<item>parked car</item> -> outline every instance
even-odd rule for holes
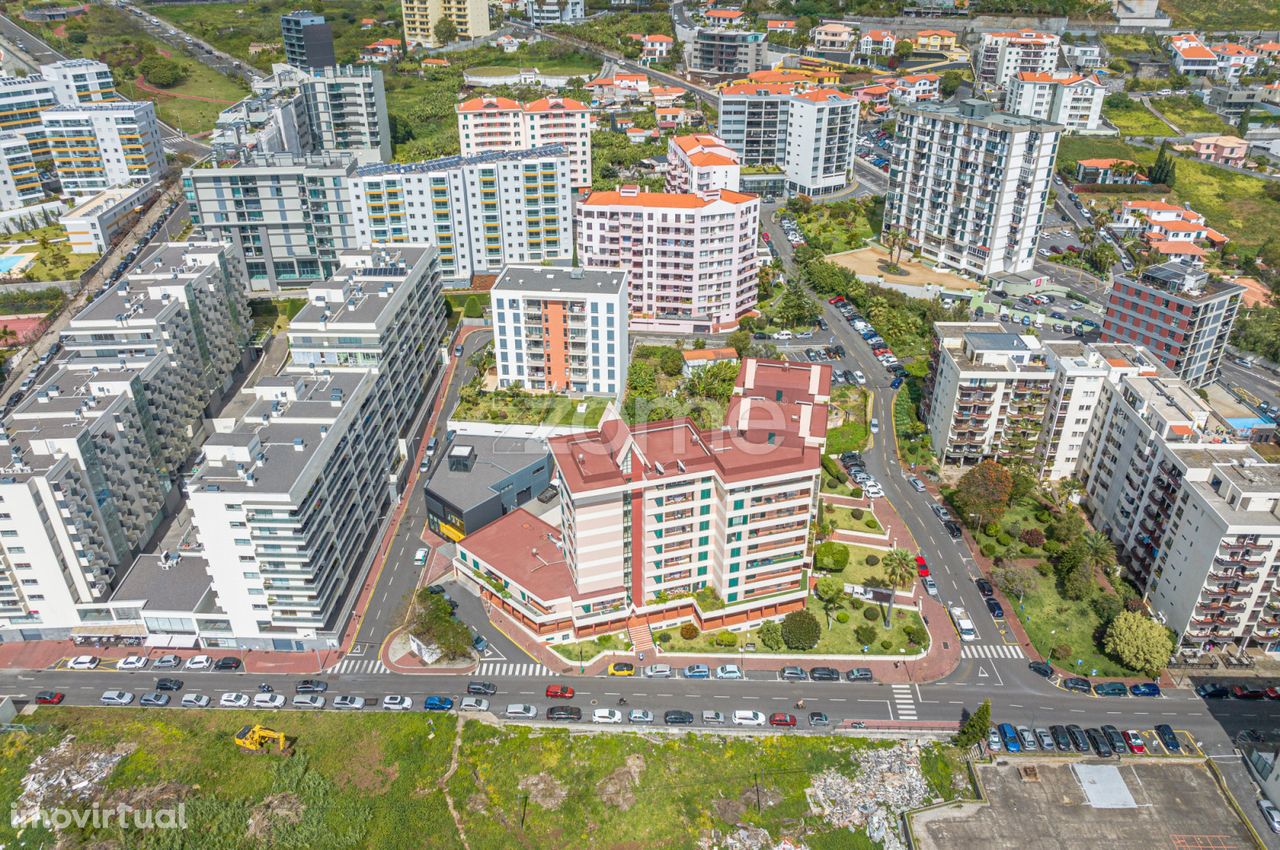
[[[36,694],[35,699],[36,704],[41,705],[57,705],[62,703],[65,698],[65,694],[61,692],[51,691],[41,691]]]
[[[1280,834],[1280,810],[1266,798],[1263,797],[1258,799],[1258,806],[1263,817],[1267,824],[1269,829],[1274,833]]]
[[[635,665],[625,662],[614,662],[609,665],[607,671],[607,675],[619,677],[631,677],[635,675]]]
[[[715,675],[715,679],[734,680],[738,680],[745,679],[745,675],[741,668],[737,665],[731,664],[725,664],[716,668]]]
[[[701,714],[702,723],[706,725],[724,725],[725,718],[722,712],[715,710],[703,710]]]
[[[367,702],[365,698],[360,696],[348,696],[344,695],[335,697],[332,704],[334,709],[345,710],[360,710],[364,708]]]
[[[769,718],[769,725],[774,727],[793,728],[798,724],[795,715],[784,712],[773,712]]]
[[[807,675],[803,668],[796,666],[785,666],[779,670],[779,679],[783,681],[807,681]]]
[[[992,753],[1002,751],[1002,738],[1000,732],[994,727],[989,729],[987,742],[988,748]]]
[[[1039,747],[1042,751],[1051,752],[1055,749],[1055,740],[1048,729],[1042,728],[1036,728],[1034,731]]]
[[[496,694],[496,687],[493,683],[477,681],[472,681],[468,683],[466,691],[470,695],[488,696]]]
[[[704,664],[694,664],[685,667],[683,673],[685,678],[690,679],[706,679],[710,678],[710,669],[708,665]]]
[[[908,478],[909,485],[917,492],[926,492],[926,486],[920,478],[912,476]],[[895,379],[895,383],[899,383],[901,379]]]
[[[179,679],[167,677],[162,677],[157,680],[156,685],[156,690],[163,691],[179,691],[184,687],[184,682]]]
[[[1049,730],[1058,751],[1063,752],[1069,752],[1072,748],[1072,741],[1066,727],[1062,725],[1052,725]]]
[[[1072,744],[1075,750],[1080,753],[1087,753],[1090,747],[1089,742],[1084,730],[1080,726],[1073,724],[1069,724],[1066,728]]]
[[[303,709],[323,709],[327,703],[327,698],[321,695],[315,694],[295,694],[291,700],[291,704],[294,708]]]
[[[1091,684],[1088,679],[1077,677],[1069,677],[1062,680],[1062,687],[1067,690],[1087,694],[1092,692]]]
[[[962,528],[958,522],[950,520],[944,522],[944,527],[951,539],[957,542],[963,540],[963,533]]]
[[[1003,619],[1004,615],[1003,609],[1000,603],[992,597],[985,597],[985,603],[992,618],[995,619]]]
[[[132,655],[120,660],[117,664],[117,669],[123,671],[134,671],[144,669],[149,661],[145,658],[137,655]]]
[[[1031,661],[1028,666],[1031,671],[1046,678],[1052,677],[1053,669],[1047,662],[1041,661]]]
[[[831,725],[828,715],[822,712],[815,711],[808,714],[808,722],[810,727],[828,727]]]
[[[277,693],[259,693],[254,695],[252,702],[253,708],[264,709],[279,709],[283,707],[285,703],[285,697]]]
[[[537,710],[535,706],[527,704],[512,704],[507,706],[503,713],[505,718],[512,719],[533,719],[537,717]]]
[[[872,682],[874,677],[871,668],[860,667],[851,669],[845,673],[845,677],[848,682]]]
[[[663,714],[664,723],[668,725],[691,725],[694,721],[694,715],[690,712],[682,710],[668,710]]]
[[[646,678],[674,678],[674,673],[673,668],[669,665],[665,664],[655,664],[644,667],[643,673]]]
[[[1154,683],[1141,683],[1132,685],[1129,689],[1132,696],[1139,697],[1159,697],[1161,693],[1160,687]]]
[[[232,672],[240,670],[242,666],[241,658],[231,656],[227,656],[218,659],[213,666],[214,671],[227,672]]]
[[[1039,748],[1037,740],[1032,730],[1026,726],[1018,726],[1016,729],[1023,751],[1034,751]]]
[[[91,670],[96,668],[100,663],[97,657],[90,655],[81,655],[71,658],[67,663],[68,669],[75,670]]]
[[[1169,753],[1175,753],[1180,752],[1181,746],[1176,734],[1169,724],[1157,724],[1154,729],[1162,744]]]
[[[1145,743],[1140,733],[1135,730],[1128,730],[1123,733],[1124,743],[1131,754],[1143,754],[1146,752]]]
[[[923,555],[916,555],[915,560],[919,577],[928,577],[930,573],[927,562]]]
[[[1093,691],[1097,696],[1114,697],[1119,697],[1128,696],[1128,688],[1121,682],[1104,682],[1094,685]]]
[[[321,680],[309,679],[298,681],[295,686],[295,693],[299,694],[318,693],[323,693],[327,691],[328,687],[327,683]]]
[[[152,666],[152,670],[169,669],[177,669],[181,664],[181,659],[175,654],[165,654],[155,660]]]
[[[1085,730],[1088,741],[1095,754],[1099,757],[1109,757],[1113,754],[1112,749],[1107,739],[1099,729],[1090,728]]]
[[[1101,727],[1101,731],[1112,751],[1117,755],[1119,755],[1127,750],[1127,745],[1124,737],[1118,729],[1113,725],[1108,724]]]
[[[204,708],[209,706],[211,701],[209,697],[205,695],[192,693],[184,694],[179,704],[185,708]]]
[[[1231,690],[1224,685],[1213,683],[1207,683],[1196,686],[1195,693],[1203,699],[1220,699],[1225,698],[1231,695]]]
[[[809,675],[812,682],[838,682],[840,679],[840,672],[834,668],[823,666],[810,668]]]
[[[628,722],[635,724],[649,724],[653,723],[654,719],[653,713],[646,709],[637,708],[629,710],[628,717]]]
[[[934,579],[930,577],[925,577],[921,579],[922,585],[928,595],[938,598],[939,594],[937,585]]]
[[[1243,700],[1259,700],[1265,698],[1265,689],[1249,687],[1241,685],[1236,685],[1231,690],[1231,694],[1234,699]]]
[[[219,700],[219,706],[226,708],[247,708],[251,701],[249,696],[245,694],[236,692],[223,693]]]
[[[383,710],[394,711],[398,711],[409,710],[413,707],[411,698],[401,695],[385,695],[382,700],[381,706]],[[462,710],[466,710],[466,700],[464,700]],[[485,705],[487,709],[487,701],[481,700]],[[473,700],[476,698],[468,698]]]
[[[1010,723],[1001,723],[996,727],[1001,739],[1001,743],[1007,752],[1014,753],[1022,752],[1021,742],[1015,728]]]
[[[951,520],[952,518],[947,508],[940,504],[934,503],[936,504],[931,505],[931,509],[940,521],[945,522]]]
[[[547,709],[545,716],[547,720],[560,721],[580,721],[582,718],[582,710],[575,706],[556,705]]]
[[[765,726],[767,721],[766,715],[761,712],[752,710],[735,710],[732,714],[731,719],[733,724],[738,726],[761,727]]]
[[[139,705],[150,707],[162,707],[167,706],[171,700],[170,694],[155,692],[148,692],[143,694],[139,701]]]

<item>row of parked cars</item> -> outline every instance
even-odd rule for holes
[[[783,215],[779,220],[780,226],[790,243],[794,248],[808,243],[801,229],[795,219],[789,216]]]
[[[1280,687],[1274,686],[1263,687],[1255,684],[1246,685],[1242,684],[1231,686],[1221,683],[1204,683],[1195,688],[1195,693],[1203,699],[1221,699],[1230,698],[1242,700],[1280,700]]]
[[[1001,723],[989,731],[988,748],[993,752],[1005,751],[1010,753],[1033,752],[1037,751],[1087,754],[1091,751],[1100,758],[1126,753],[1142,755],[1147,752],[1146,743],[1138,730],[1121,731],[1113,725],[1104,725],[1099,728],[1083,728],[1074,724],[1032,728],[1025,726],[1015,726],[1009,723]],[[1153,728],[1164,749],[1171,754],[1181,752],[1181,744],[1171,726],[1162,723]]]
[[[840,455],[839,462],[854,483],[862,489],[863,495],[870,499],[882,498],[885,494],[881,485],[866,469],[860,452],[854,451],[846,451]]]
[[[892,147],[890,135],[882,130],[876,130],[859,137],[855,147],[856,154],[881,170],[888,171],[892,152]]]
[[[891,388],[896,389],[901,385],[905,370],[884,339],[879,335],[871,324],[842,296],[838,295],[828,299],[828,303],[835,307],[850,326],[870,347],[874,356],[896,377]]]
[[[1099,682],[1095,683],[1085,677],[1065,677],[1059,682],[1062,688],[1069,691],[1103,697],[1140,697],[1157,698],[1163,695],[1159,685],[1153,682],[1146,682],[1127,685],[1123,682],[1113,681]],[[1028,666],[1030,670],[1046,678],[1054,676],[1054,669],[1045,661],[1032,661]],[[983,586],[990,587],[989,583],[981,580],[977,583],[981,593],[987,593]]]

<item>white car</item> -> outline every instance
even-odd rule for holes
[[[869,429],[872,434],[875,434],[879,432],[879,423],[877,418],[871,418],[869,425]]]
[[[219,707],[236,708],[244,708],[249,706],[251,701],[248,695],[236,692],[225,693],[219,698]]]
[[[414,561],[414,565],[425,565],[429,554],[429,550],[425,548],[420,548],[415,552]]]
[[[137,655],[131,655],[117,662],[117,670],[130,671],[144,669],[149,661],[145,658]]]
[[[674,678],[674,673],[670,665],[662,664],[654,664],[644,668],[644,676],[648,678]]]
[[[321,695],[311,694],[293,695],[291,703],[294,708],[305,709],[323,709],[327,701],[325,697]]]
[[[745,679],[745,675],[739,666],[731,664],[724,664],[715,669],[715,679],[734,680],[738,680]]]
[[[594,710],[592,716],[592,722],[600,724],[621,724],[623,721],[623,715],[619,710],[608,708],[600,708]]]
[[[927,594],[936,598],[939,596],[937,585],[933,578],[929,577],[924,577],[922,580],[922,584]]]
[[[334,709],[349,710],[360,710],[364,708],[366,704],[366,698],[358,696],[344,696],[335,697],[333,703]]]
[[[732,717],[732,722],[734,725],[743,726],[762,727],[766,725],[767,719],[764,713],[752,710],[738,710],[733,712]]]
[[[412,699],[401,695],[386,695],[382,701],[382,709],[392,711],[400,711],[412,709]]]
[[[504,717],[512,719],[533,719],[538,716],[538,712],[535,706],[527,704],[509,704],[504,711]]]
[[[199,694],[190,693],[183,696],[180,703],[182,707],[191,708],[201,708],[208,707],[211,701],[208,696]]]
[[[109,690],[104,692],[100,698],[100,702],[105,705],[109,705],[122,706],[131,704],[134,699],[133,693],[117,690]]]
[[[866,378],[864,374],[860,370],[856,370],[853,374],[856,382],[859,386],[865,386],[866,382]]]
[[[192,670],[206,670],[211,668],[213,664],[212,658],[207,655],[197,655],[187,660],[183,669]]]
[[[285,697],[277,693],[259,693],[254,695],[252,702],[253,708],[274,709],[279,709],[284,707],[285,703]]]
[[[884,498],[884,491],[877,486],[874,487],[866,487],[863,491],[864,496],[870,499]]]
[[[99,658],[89,655],[82,655],[71,658],[67,664],[68,669],[75,670],[91,670],[96,668],[99,664]]]
[[[471,711],[484,712],[489,710],[489,700],[477,697],[465,697],[459,702],[458,711]]]

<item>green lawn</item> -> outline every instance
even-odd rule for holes
[[[1177,181],[1171,192],[1136,193],[1112,196],[1102,194],[1083,196],[1096,199],[1098,203],[1143,198],[1190,204],[1198,212],[1204,215],[1210,226],[1224,233],[1245,251],[1254,250],[1275,234],[1274,222],[1280,219],[1280,201],[1268,198],[1265,191],[1269,181],[1183,157],[1177,159]],[[1156,150],[1131,146],[1118,139],[1074,136],[1064,136],[1060,143],[1058,163],[1074,169],[1074,162],[1084,158],[1107,157],[1125,158],[1147,165],[1154,163]]]
[[[1061,596],[1052,576],[1046,577],[1030,569],[1028,573],[1033,586],[1020,605],[1017,599],[1009,599],[1010,606],[1023,624],[1034,646],[1045,658],[1049,657],[1054,647],[1065,643],[1072,651],[1068,660],[1054,662],[1061,668],[1077,671],[1082,675],[1090,676],[1095,668],[1098,676],[1139,676],[1139,672],[1128,669],[1104,655],[1098,647],[1100,637],[1101,621],[1087,601],[1071,601]],[[1083,664],[1075,664],[1079,658]]]
[[[844,420],[841,425],[829,429],[827,434],[826,453],[838,455],[846,451],[860,451],[866,446],[869,436],[866,414],[866,391],[859,388],[842,385],[832,391],[832,405],[844,413]]]
[[[41,282],[48,281],[77,280],[83,272],[99,258],[99,253],[83,254],[73,253],[68,242],[55,242],[46,250],[41,250],[38,245],[25,247],[21,251],[39,253],[38,259],[22,271],[28,280]],[[66,262],[58,261],[56,257],[61,257]]]
[[[1201,133],[1234,134],[1236,129],[1207,108],[1200,99],[1189,96],[1173,96],[1152,100],[1152,105],[1184,133]]]
[[[887,550],[854,544],[843,544],[850,553],[850,560],[839,576],[843,582],[860,585],[880,587],[887,586],[882,565],[882,560]],[[868,558],[875,560],[874,564],[868,563]]]
[[[1116,109],[1104,106],[1102,115],[1114,125],[1124,136],[1159,137],[1175,135],[1174,130],[1135,99],[1128,108]]]
[[[975,529],[974,534],[980,548],[986,551],[984,547],[989,546],[994,553],[1009,558],[1041,558],[1045,555],[1041,548],[1028,546],[1019,539],[1021,532],[1034,528],[1043,532],[1046,526],[1035,517],[1042,509],[1034,499],[1028,498],[1011,505],[999,522],[1001,532],[995,536],[988,536],[984,529],[989,520],[983,519],[984,528]],[[1001,535],[1010,539],[1008,543],[1002,543]]]
[[[921,379],[909,370],[919,371],[917,361],[907,366],[909,373],[903,386],[899,388],[894,398],[894,427],[900,456],[914,467],[923,467],[929,469],[937,469],[937,460],[933,453],[930,440],[918,415],[918,409],[923,383]]]
[[[870,654],[916,653],[922,648],[909,645],[904,633],[905,627],[912,625],[924,627],[916,611],[895,606],[892,628],[886,632],[883,628],[884,607],[871,603],[860,604],[857,609],[847,598],[841,609],[850,614],[850,622],[843,624],[836,622],[834,611],[829,629],[826,615],[817,599],[811,596],[807,601],[807,608],[820,623],[821,637],[816,647],[809,651],[795,654],[822,655],[863,655],[863,645],[857,641],[854,631],[855,627],[870,622],[878,631]],[[655,632],[655,640],[665,633],[670,635],[670,639],[660,643],[666,653],[714,653],[731,654],[739,652],[739,647],[749,642],[755,642],[757,652],[770,652],[759,640],[756,629],[736,633],[736,645],[727,647],[722,646],[715,641],[716,632],[703,633],[691,640],[681,638],[678,627]],[[864,612],[870,609],[876,612],[876,619],[872,622],[865,619]],[[884,647],[881,641],[889,641],[889,647]]]
[[[255,338],[264,338],[287,329],[290,321],[307,303],[307,298],[260,299],[251,299],[250,304],[253,325],[252,331]]]
[[[1149,54],[1153,52],[1151,43],[1146,36],[1134,34],[1103,34],[1100,39],[1112,55],[1139,54]]]
[[[1280,6],[1272,0],[1233,0],[1229,4],[1215,0],[1162,0],[1161,9],[1169,14],[1173,19],[1175,26],[1201,30],[1206,29],[1246,30],[1251,29],[1280,29]]]
[[[573,398],[560,395],[521,393],[500,390],[493,393],[479,392],[475,399],[460,399],[452,417],[461,420],[530,425],[542,424],[559,426],[576,425],[591,428],[598,424],[610,399],[597,397]],[[578,413],[579,405],[585,405],[585,412]]]
[[[550,644],[552,649],[567,660],[576,662],[581,661],[588,661],[600,653],[608,651],[628,651],[632,646],[626,634],[605,634],[588,640]]]
[[[856,509],[833,505],[826,505],[824,519],[834,522],[837,528],[845,529],[851,531],[878,534],[884,534],[883,527],[874,517],[871,511]],[[857,510],[861,517],[855,517],[853,511]]]
[[[816,249],[825,253],[838,253],[862,247],[874,233],[859,204],[845,204],[839,202],[832,204],[814,204],[807,211],[795,216],[809,244]]]

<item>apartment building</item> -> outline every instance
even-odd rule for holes
[[[1193,387],[1206,386],[1217,379],[1221,359],[1245,289],[1242,285],[1211,279],[1206,271],[1183,263],[1170,262],[1145,268],[1135,277],[1117,277],[1110,294],[1101,334],[1102,340],[1143,346],[1180,378]]]
[[[0,495],[6,510],[0,518],[0,634],[9,639],[65,638],[82,623],[98,619],[119,578],[174,507],[179,493],[172,483],[181,464],[192,454],[202,433],[204,407],[222,391],[240,364],[248,343],[249,313],[226,247],[189,243],[161,246],[147,260],[148,272],[131,273],[112,291],[96,299],[72,318],[63,334],[64,350],[52,374],[0,421]]]
[[[440,270],[434,247],[400,247],[343,254],[335,276],[308,289],[308,303],[290,322],[290,355],[279,374],[262,377],[244,390],[215,423],[215,432],[204,445],[204,459],[185,481],[189,504],[217,606],[224,612],[237,647],[299,650],[324,647],[338,637],[382,525],[380,518],[395,500],[412,461],[403,448],[440,366],[433,346],[419,343],[440,338],[443,328]]]
[[[1065,71],[1055,71],[1047,73],[1021,72],[1014,75],[1009,82],[1005,98],[1005,107],[1008,112],[1063,125],[1068,132],[1089,132],[1098,130],[1101,123],[1101,108],[1106,92],[1105,88],[1095,75],[1086,75]]]
[[[828,366],[747,359],[742,366],[723,428],[702,431],[685,419],[630,426],[609,413],[598,430],[549,440],[563,509],[556,528],[519,509],[460,541],[454,563],[459,575],[475,583],[489,603],[501,608],[533,636],[549,642],[689,621],[705,629],[754,623],[802,608],[807,591],[808,530],[815,508],[831,380]],[[705,613],[690,594],[713,592],[725,607]]]
[[[1004,89],[1019,72],[1050,73],[1056,69],[1060,42],[1060,36],[1032,31],[983,33],[975,61],[978,81],[992,88]]]
[[[391,157],[391,138],[382,71],[367,65],[347,65],[316,68],[304,74],[293,68],[277,66],[273,69],[278,83],[285,87],[295,83],[304,95],[313,142],[319,150],[352,153],[361,163],[390,161]]]
[[[1221,247],[1229,241],[1226,236],[1207,226],[1204,217],[1188,206],[1180,206],[1160,201],[1124,201],[1118,218],[1108,226],[1112,231],[1125,236],[1132,236],[1142,240],[1151,254],[1193,265],[1203,265],[1204,256],[1210,251]]]
[[[612,396],[620,400],[626,385],[629,356],[627,271],[616,270],[555,269],[538,266],[507,265],[491,291],[498,384],[505,387],[518,383],[529,391]]]
[[[695,134],[669,137],[667,154],[668,168],[664,187],[668,193],[704,195],[722,189],[739,191],[741,170],[737,154],[714,134]]]
[[[999,323],[935,323],[934,346],[921,403],[921,415],[937,455],[944,464],[969,464],[998,457],[1032,460],[1041,433],[1053,371],[1046,358],[1045,347],[1037,337],[1006,332]]]
[[[1182,646],[1209,649],[1228,644],[1274,646],[1280,635],[1280,600],[1271,578],[1276,572],[1280,527],[1274,508],[1280,498],[1280,466],[1263,462],[1247,443],[1234,441],[1230,425],[1196,392],[1139,349],[1114,346],[1107,361],[1113,366],[1077,473],[1085,485],[1085,506],[1095,526],[1107,533],[1116,544],[1128,577],[1138,585],[1157,618],[1176,633]]]
[[[1061,125],[995,111],[988,102],[970,99],[953,104],[904,106],[899,109],[884,222],[885,231],[902,227],[925,258],[981,276],[1023,272],[1032,268],[1048,196]]]
[[[948,52],[958,49],[958,37],[955,32],[944,29],[930,29],[917,31],[912,41],[916,50],[936,52]]]
[[[357,247],[349,199],[350,183],[357,166],[353,155],[333,154],[258,153],[243,150],[236,160],[206,159],[184,171],[182,184],[192,218],[206,240],[227,243],[245,260],[250,292],[270,293],[323,280],[337,271],[339,253]]]
[[[914,103],[939,99],[941,78],[938,74],[930,73],[904,75],[900,77],[881,78],[878,82],[891,87],[890,96],[898,102]]]
[[[318,69],[336,65],[332,28],[323,16],[307,10],[298,10],[281,16],[281,32],[286,64],[303,69]]]
[[[706,195],[650,193],[633,186],[622,186],[616,191],[593,192],[576,206],[577,262],[590,269],[619,269],[629,272],[631,327],[681,333],[715,333],[736,329],[739,319],[754,309],[757,294],[759,198],[723,189]]]
[[[525,17],[532,26],[543,26],[562,23],[567,24],[582,20],[586,14],[586,8],[584,0],[524,0]]]
[[[726,145],[736,152],[743,166],[775,165],[786,173],[788,193],[820,196],[840,191],[847,185],[856,140],[859,103],[853,95],[832,89],[804,87],[795,83],[745,83],[726,86],[720,90],[718,104],[720,117],[719,130]]]
[[[710,75],[744,75],[768,67],[767,52],[767,41],[764,33],[732,29],[699,27],[695,33],[691,57],[691,70]]]
[[[588,189],[592,183],[591,150],[592,121],[589,107],[574,99],[559,97],[548,97],[525,103],[507,98],[485,96],[464,101],[456,106],[461,152],[464,157],[492,151],[515,151],[551,145],[562,145],[568,154],[570,185],[575,189]]]
[[[441,47],[435,35],[435,27],[440,20],[447,18],[455,24],[459,40],[469,40],[483,37],[491,34],[488,5],[484,0],[402,0],[402,15],[406,45],[411,50],[415,47]]]
[[[1046,401],[1045,412],[1033,465],[1042,479],[1054,481],[1075,476],[1085,451],[1085,444],[1094,415],[1102,401],[1105,383],[1119,357],[1129,357],[1131,346],[1087,345],[1071,339],[1043,343],[1046,365],[1053,373]]]
[[[166,168],[165,156],[153,102],[118,102],[49,107],[40,113],[42,133],[64,192],[71,195],[92,195],[117,186],[144,184],[161,178]]]
[[[351,234],[356,244],[430,243],[439,247],[439,262],[446,282],[468,286],[474,274],[497,274],[510,263],[569,264],[573,257],[571,199],[567,151],[559,144],[542,147],[440,159],[414,163],[369,165],[356,170],[348,179]]]
[[[1247,155],[1249,144],[1246,140],[1233,135],[1219,135],[1194,138],[1187,144],[1175,145],[1176,149],[1188,152],[1200,160],[1211,163],[1236,167],[1243,167]]]
[[[92,104],[120,100],[110,68],[107,64],[93,59],[70,59],[40,66],[40,78],[50,86],[58,103],[65,105]]]
[[[30,146],[26,138],[16,133],[0,133],[0,211],[14,210],[44,200],[45,194]]]
[[[114,244],[115,240],[139,219],[141,209],[160,192],[160,185],[152,183],[141,187],[126,187],[108,190],[92,197],[60,216],[58,220],[66,232],[72,253],[103,254]]]
[[[647,34],[642,37],[642,58],[647,64],[656,61],[662,61],[670,58],[675,42],[673,38],[664,34]]]
[[[0,76],[0,112],[4,117],[4,131],[17,133],[27,139],[34,155],[48,157],[49,148],[45,142],[40,117],[41,113],[59,103],[52,86],[39,75],[31,75],[26,77]]]

